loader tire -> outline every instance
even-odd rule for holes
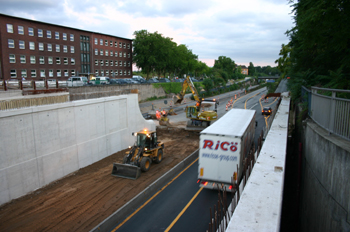
[[[159,149],[157,155],[154,159],[154,161],[157,165],[158,164],[163,160],[163,150],[161,149]]]
[[[127,156],[129,155],[125,155],[123,159],[123,164],[126,164],[127,162]]]
[[[146,172],[150,169],[151,163],[152,162],[150,158],[148,157],[142,157],[141,164],[140,162],[140,167],[143,172]]]

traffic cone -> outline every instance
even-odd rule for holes
[[[228,111],[228,105],[226,103],[226,111]]]
[[[235,94],[235,101],[237,98],[237,94]]]
[[[183,104],[186,104],[186,98],[184,98],[184,100]]]

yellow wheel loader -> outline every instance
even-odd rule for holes
[[[132,179],[136,179],[141,175],[141,171],[146,172],[149,170],[152,162],[156,163],[160,163],[163,159],[164,142],[157,141],[157,136],[155,131],[142,130],[136,133],[132,133],[133,136],[136,136],[136,141],[135,143],[126,154],[123,159],[123,164],[114,163],[112,173],[113,176],[127,178]]]

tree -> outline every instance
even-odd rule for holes
[[[223,70],[220,72],[221,74],[225,73],[224,76],[220,76],[226,81],[233,78],[234,71],[235,67],[236,66],[234,61],[230,58],[225,56],[219,56],[217,61],[216,59],[213,68],[217,70]]]
[[[274,62],[278,64],[277,68],[282,72],[282,78],[284,78],[290,70],[291,66],[290,56],[291,48],[289,44],[286,45],[282,44],[282,47],[279,54],[281,57]]]
[[[212,88],[213,88],[214,84],[213,86],[213,82],[212,79],[208,78],[204,79],[202,83],[204,86],[205,91],[208,93],[210,93]]]
[[[252,62],[251,61],[248,68],[248,72],[249,76],[253,76],[252,77],[254,76],[256,71],[254,66]]]

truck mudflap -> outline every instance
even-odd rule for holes
[[[233,192],[235,191],[235,187],[232,184],[224,183],[217,182],[205,180],[198,180],[199,185],[200,189],[201,187],[211,189],[218,189],[222,191],[226,190],[228,192]]]
[[[113,176],[125,178],[132,179],[136,179],[140,176],[141,172],[141,171],[140,167],[133,165],[129,164],[125,164],[113,163],[112,177]]]

